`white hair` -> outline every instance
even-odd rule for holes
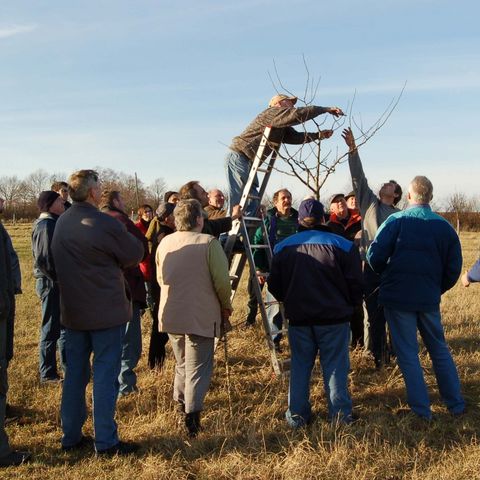
[[[423,176],[417,176],[411,181],[409,189],[410,195],[413,202],[420,204],[429,204],[433,197],[433,186],[431,182],[427,177]]]

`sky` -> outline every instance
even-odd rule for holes
[[[352,1],[269,0],[217,1],[109,0],[1,0],[0,11],[0,175],[24,177],[37,169],[68,174],[78,169],[99,166],[137,175],[146,184],[161,176],[172,190],[194,178],[207,187],[225,187],[224,158],[230,143],[267,104],[271,96],[283,88],[302,98],[308,81],[319,82],[313,105],[342,107],[348,114],[345,125],[351,124],[355,135],[375,122],[401,93],[401,98],[385,124],[359,151],[369,183],[374,188],[392,177],[405,187],[415,175],[427,175],[433,182],[436,201],[459,191],[478,198],[480,127],[480,30],[478,26],[480,4],[475,1],[414,0]],[[350,189],[349,165],[343,164],[328,178],[321,197]],[[299,199],[308,192],[297,180],[277,172],[272,175],[269,191],[288,186]],[[346,149],[338,128],[331,139],[322,143],[323,152],[344,153]],[[328,115],[322,129],[335,125]]]

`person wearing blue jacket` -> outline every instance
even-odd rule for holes
[[[348,390],[350,319],[356,306],[362,303],[362,281],[361,262],[358,250],[351,241],[332,233],[324,224],[324,209],[321,203],[311,198],[302,202],[299,208],[299,231],[275,245],[271,270],[268,280],[268,288],[276,299],[283,302],[289,325],[288,332],[291,354],[289,402],[286,418],[290,427],[297,428],[309,423],[311,419],[310,388],[310,377],[318,353],[320,358],[328,407],[328,415],[331,420],[349,423],[353,421],[351,400]]]
[[[421,418],[430,419],[432,415],[428,393],[418,355],[417,328],[431,358],[440,394],[449,411],[456,416],[465,411],[465,403],[461,393],[457,370],[446,342],[441,322],[440,305],[441,295],[454,286],[461,272],[462,260],[460,241],[454,230],[447,221],[432,211],[429,204],[433,196],[433,186],[429,179],[423,176],[416,176],[410,184],[408,194],[409,207],[404,211],[393,214],[382,224],[367,252],[367,260],[373,270],[381,275],[379,302],[384,308],[399,366],[402,372],[406,386],[408,403],[412,411]]]
[[[463,275],[462,274],[461,280],[464,287],[469,287],[471,282],[472,283],[480,282],[480,258],[467,273],[466,271]]]
[[[56,355],[57,347],[63,372],[66,366],[65,351],[65,332],[60,319],[60,295],[51,246],[55,228],[58,218],[65,210],[63,198],[56,191],[42,191],[38,197],[37,204],[41,213],[39,217],[34,223],[32,229],[32,251],[34,259],[33,275],[36,281],[36,292],[41,301],[42,318],[39,348],[39,361],[40,383],[57,383],[61,381],[57,368]]]

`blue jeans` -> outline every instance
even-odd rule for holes
[[[39,347],[39,361],[40,379],[43,380],[58,378],[56,358],[56,351],[58,346],[61,367],[65,372],[65,330],[60,321],[60,296],[58,286],[46,277],[41,277],[36,279],[36,292],[41,300],[42,314],[42,320]]]
[[[328,413],[329,419],[333,420],[337,418],[341,421],[348,423],[352,420],[352,403],[348,390],[348,374],[350,366],[349,352],[350,327],[348,322],[339,324],[308,326],[290,326],[288,331],[291,354],[291,361],[289,395],[289,407],[286,413],[287,421],[291,427],[297,428],[306,424],[311,420],[310,386],[311,374],[317,354],[319,353],[325,392],[328,404]]]
[[[465,403],[460,391],[460,383],[456,367],[445,340],[441,319],[440,311],[428,312],[412,312],[402,311],[385,308],[385,315],[392,335],[392,339],[397,357],[397,361],[403,375],[406,387],[408,404],[414,413],[425,418],[431,418],[431,413],[429,397],[418,355],[417,328],[429,353],[433,366],[440,394],[449,411],[453,414],[457,414],[463,412],[465,408]]]
[[[251,163],[247,157],[242,154],[232,151],[230,151],[225,158],[225,164],[227,176],[229,192],[228,191],[229,205],[229,211],[231,214],[232,207],[240,203],[244,186],[247,182],[251,167]],[[243,211],[245,216],[256,216],[259,205],[259,201],[255,199],[249,199],[245,204]],[[258,196],[258,179],[256,175],[250,192],[253,195]]]
[[[380,280],[380,276],[373,271],[369,265],[365,263],[363,275],[365,295],[365,305],[368,313],[369,331],[369,349],[374,357],[376,365],[380,366],[387,362],[387,353],[386,322],[383,307],[378,302]]]
[[[137,391],[137,377],[134,370],[138,364],[142,350],[141,324],[140,305],[134,301],[132,311],[132,319],[126,324],[122,350],[121,367],[119,378],[120,389],[119,390],[120,395]]]
[[[116,445],[119,441],[116,422],[114,418],[119,386],[118,379],[120,368],[122,349],[122,343],[125,332],[125,324],[111,328],[99,330],[80,331],[66,328],[66,368],[61,405],[61,417],[63,434],[62,441],[63,446],[72,446],[79,442],[82,436],[82,428],[87,416],[85,393],[87,385],[90,379],[90,357],[93,352],[93,421],[95,436],[95,448],[100,451]]]

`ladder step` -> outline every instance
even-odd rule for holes
[[[277,305],[281,304],[281,302],[277,301],[263,301],[264,305],[268,306]]]
[[[247,198],[258,200],[260,201],[263,199],[259,196],[257,195],[253,195],[249,194],[248,193]]]
[[[251,245],[251,248],[254,249],[268,249],[270,248],[269,245]]]
[[[262,218],[256,217],[250,217],[244,216],[243,219],[246,222],[262,222],[263,220]]]
[[[258,167],[257,172],[266,173],[268,173],[272,171],[271,167],[269,170],[269,168],[265,169],[261,168],[259,168]]]

